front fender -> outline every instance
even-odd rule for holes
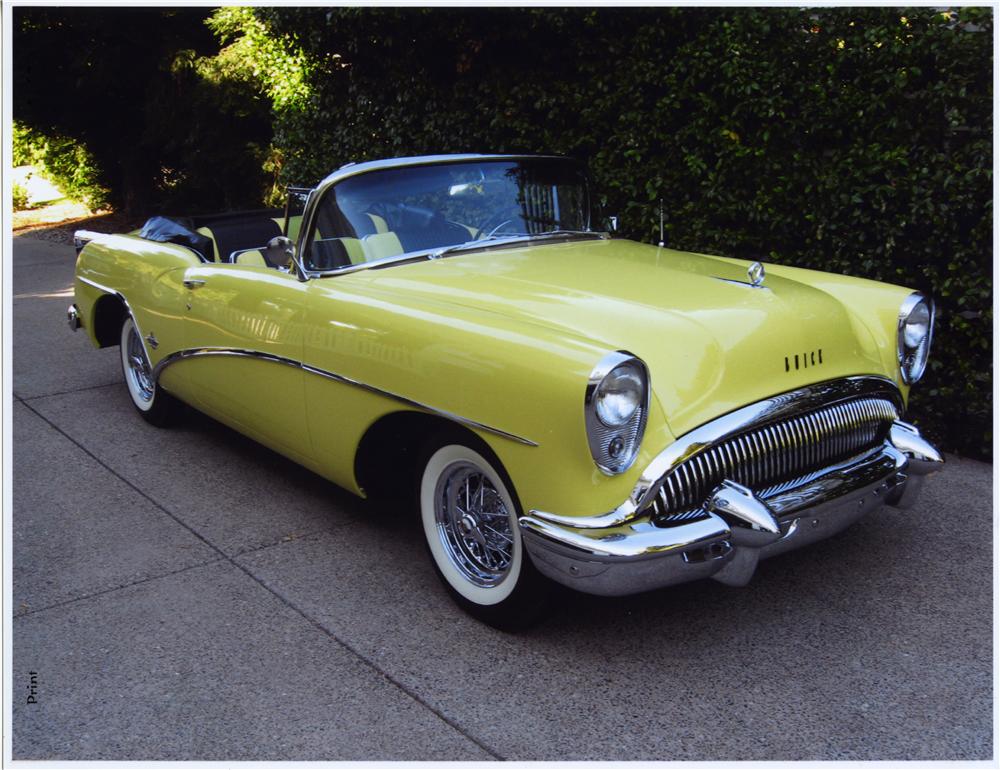
[[[496,430],[476,430],[503,463],[515,485],[523,508],[565,511],[583,515],[612,510],[629,495],[641,470],[672,438],[657,400],[651,399],[646,434],[635,463],[626,473],[612,478],[599,471],[591,457],[584,425],[584,397],[588,378],[597,363],[609,350],[599,343],[500,314],[405,296],[388,296],[377,287],[376,272],[313,280],[304,363],[365,385],[369,390],[317,376],[307,380],[307,401],[314,446],[333,480],[358,491],[350,453],[373,422],[400,407],[388,393]],[[504,437],[500,432],[513,435],[522,441]]]

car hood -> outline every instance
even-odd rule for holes
[[[711,419],[746,404],[814,382],[862,373],[882,373],[877,347],[870,333],[833,296],[802,282],[768,275],[759,289],[747,284],[747,263],[672,250],[621,240],[597,240],[556,243],[459,253],[441,259],[367,272],[371,285],[390,294],[399,302],[427,300],[457,304],[547,327],[578,338],[585,338],[611,350],[625,350],[644,359],[650,371],[654,397],[659,401],[673,435],[678,436]]]

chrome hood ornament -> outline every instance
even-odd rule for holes
[[[748,281],[752,287],[760,287],[765,279],[765,269],[762,263],[755,261],[749,266],[747,271]]]

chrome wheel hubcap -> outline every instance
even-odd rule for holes
[[[451,562],[467,580],[479,586],[489,587],[500,583],[509,572],[513,558],[514,539],[508,509],[492,482],[471,463],[457,463],[447,467],[438,480],[435,493],[435,516],[438,535]]]
[[[138,397],[147,402],[152,400],[154,393],[151,368],[148,361],[136,328],[133,326],[128,337],[126,356],[127,356],[127,370],[134,387],[134,391]]]

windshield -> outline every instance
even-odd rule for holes
[[[469,243],[509,237],[538,235],[555,231],[588,231],[590,220],[587,180],[581,166],[567,159],[533,158],[436,164],[373,171],[345,179],[331,188],[320,202],[305,257],[306,270],[333,270],[400,255],[432,251]]]

